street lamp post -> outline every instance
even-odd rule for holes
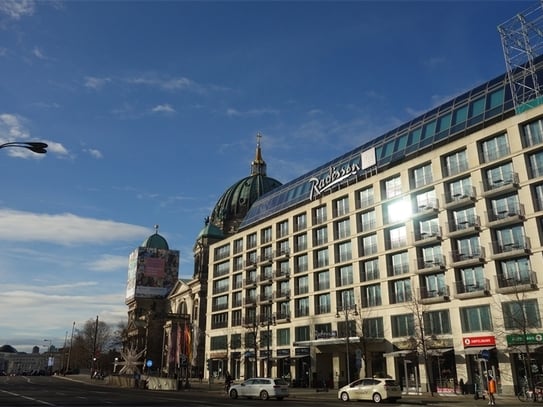
[[[52,354],[52,340],[50,339],[44,339],[44,342],[49,342],[49,345],[47,355],[47,373],[51,374],[53,372],[51,372],[53,367]]]
[[[8,142],[0,145],[0,149],[5,148],[24,148],[38,154],[46,154],[48,145],[43,142],[20,142],[14,141],[16,142]]]
[[[357,307],[355,303],[354,305],[346,305],[339,307],[336,314],[336,318],[340,318],[340,312],[344,312],[345,322],[345,329],[346,335],[345,339],[346,349],[346,370],[347,384],[351,382],[350,375],[350,366],[349,343],[350,329],[349,320],[349,316],[350,312],[353,316],[358,316]]]
[[[262,322],[262,325],[267,327],[266,346],[267,344],[266,363],[266,377],[270,378],[271,374],[270,355],[270,326],[273,325],[275,326],[276,322],[275,321],[275,317],[273,316],[268,315],[266,318],[266,323]]]

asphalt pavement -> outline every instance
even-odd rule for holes
[[[475,400],[473,395],[447,394],[434,394],[424,393],[416,395],[415,394],[403,395],[399,404],[425,405],[431,406],[434,405],[446,405],[462,407],[488,406],[488,399],[481,399]],[[313,388],[298,388],[294,387],[289,389],[289,398],[324,400],[337,400],[339,404],[337,389],[331,389],[328,391],[318,391]],[[177,391],[184,392],[197,392],[224,393],[224,384],[221,380],[210,384],[206,381],[201,381],[195,379],[189,383],[189,388],[182,388]],[[83,383],[89,384],[111,386],[107,377],[103,380],[91,379],[90,375],[80,374],[81,375],[57,376],[60,379],[76,381]],[[529,403],[521,402],[516,396],[506,396],[497,394],[495,398],[497,406],[505,406],[509,407],[526,406],[534,403]]]

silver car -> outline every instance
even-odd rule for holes
[[[276,398],[277,400],[281,400],[289,395],[289,387],[287,382],[280,378],[251,378],[239,384],[234,384],[229,388],[229,393],[230,398],[235,399],[239,397],[255,398],[259,398],[263,400],[266,400],[270,398]]]
[[[379,403],[384,400],[391,401],[393,402],[401,398],[401,390],[399,385],[393,379],[381,378],[362,378],[342,387],[338,391],[338,398],[345,402],[352,400],[371,400],[377,403]]]

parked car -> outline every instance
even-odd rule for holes
[[[266,400],[270,398],[276,398],[277,400],[281,400],[289,395],[289,387],[287,382],[281,378],[251,378],[239,384],[233,384],[230,386],[229,393],[230,398],[235,399],[239,397],[255,398],[259,398],[263,400]]]
[[[376,403],[379,403],[385,400],[393,402],[401,398],[401,391],[400,387],[395,380],[386,378],[362,378],[342,387],[338,391],[338,398],[345,402],[352,400],[371,400]]]

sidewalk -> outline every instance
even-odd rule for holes
[[[417,395],[403,395],[399,403],[417,405],[441,405],[446,404],[450,405],[471,407],[476,406],[488,406],[488,399],[481,399],[475,400],[473,395],[445,394],[436,394],[432,396],[428,393]],[[295,387],[289,389],[289,398],[306,399],[338,400],[338,389],[332,389],[328,391],[318,391],[314,388],[299,388]],[[194,379],[189,382],[189,388],[180,388],[177,392],[208,392],[218,394],[224,394],[224,383],[219,380],[212,383],[205,381],[200,382],[198,379]],[[89,375],[79,374],[80,375],[56,376],[61,379],[76,381],[88,384],[110,386],[107,376],[104,380],[91,379]],[[496,395],[496,405],[509,407],[527,405],[514,396],[508,396]]]

